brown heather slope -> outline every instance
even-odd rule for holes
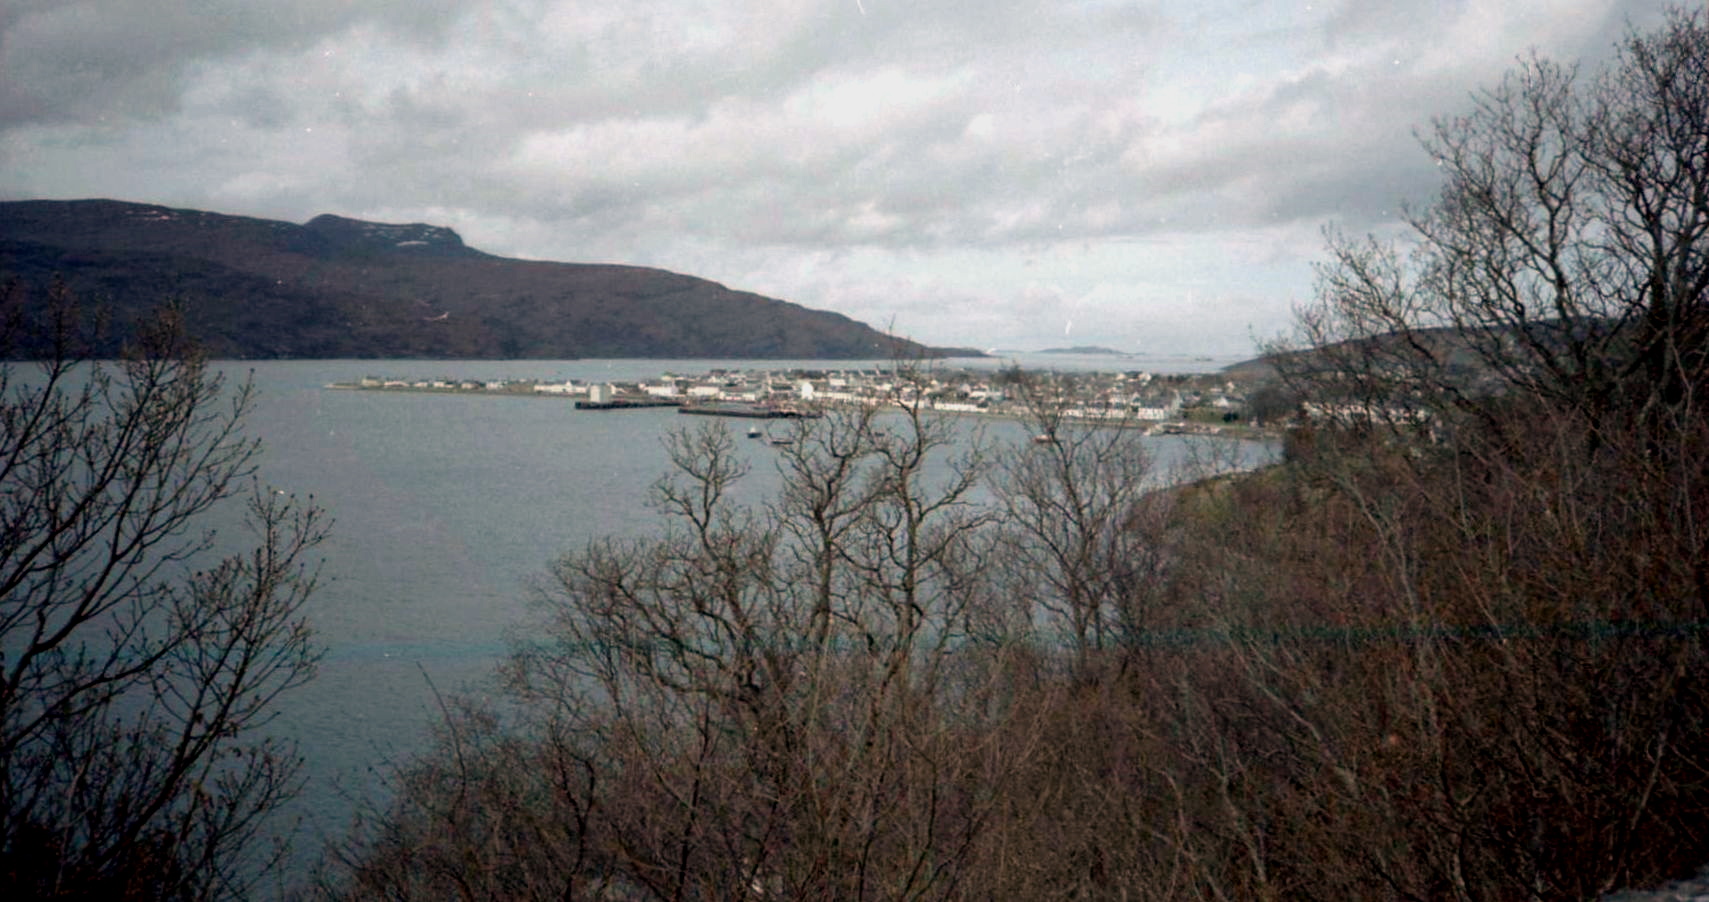
[[[382,224],[324,215],[300,224],[108,200],[0,202],[0,279],[18,279],[27,297],[41,298],[54,277],[62,277],[79,297],[108,309],[115,327],[96,353],[115,353],[129,324],[164,299],[177,299],[187,311],[190,327],[214,356],[230,358],[351,358],[404,357],[492,359],[598,357],[860,358],[977,353],[926,347],[891,337],[839,314],[818,311],[685,275],[635,266],[527,261],[499,257],[471,249],[448,227]],[[23,346],[13,353],[27,357],[38,350]]]

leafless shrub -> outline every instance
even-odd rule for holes
[[[34,303],[9,293],[8,337],[39,328],[55,352],[38,366],[0,365],[0,867],[10,888],[32,897],[241,897],[267,855],[252,848],[262,818],[295,790],[297,758],[290,744],[257,735],[277,696],[310,677],[318,654],[299,611],[315,581],[304,560],[325,533],[320,510],[258,487],[250,493],[247,519],[257,542],[252,550],[213,561],[214,534],[202,530],[210,512],[249,485],[258,446],[240,431],[251,397],[247,384],[230,393],[185,340],[173,311],[161,313],[122,362],[92,362],[79,356],[81,317],[62,287]]]

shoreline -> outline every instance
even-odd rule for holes
[[[501,387],[491,388],[471,380],[440,380],[402,384],[394,384],[327,383],[323,387],[328,390],[389,393],[407,395],[454,395],[499,398],[536,398],[571,403],[580,412],[598,412],[674,410],[680,414],[758,419],[803,417],[799,414],[749,412],[733,413],[713,408],[735,404],[759,404],[755,402],[716,398],[700,400],[659,398],[642,393],[624,392],[602,402],[590,401],[587,393],[537,390],[535,386],[560,384],[531,380],[503,380]],[[1256,441],[1273,441],[1282,439],[1281,430],[1237,421],[1214,422],[1183,416],[1154,420],[1135,416],[1088,416],[1065,413],[1062,419],[1077,426],[1096,426],[1125,429],[1140,429],[1153,436],[1170,435]],[[1011,406],[970,409],[960,403],[944,407],[927,401],[921,409],[934,415],[1011,421],[1025,424],[1036,419],[1026,409]],[[829,410],[862,405],[901,408],[905,403],[894,399],[880,398],[854,401],[838,399],[790,400],[790,408]],[[1095,377],[1109,374],[1094,373],[1084,375]]]

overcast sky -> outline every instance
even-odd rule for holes
[[[1097,0],[33,0],[0,1],[0,199],[106,197],[302,222],[320,213],[451,226],[474,248],[512,257],[653,265],[844,314],[930,343],[1021,349],[1088,343],[1148,354],[1239,354],[1286,329],[1293,305],[1308,298],[1326,223],[1356,232],[1392,229],[1402,201],[1428,201],[1437,176],[1414,136],[1532,50],[1564,60],[1602,58],[1629,23],[1644,30],[1660,20],[1663,4],[1646,0],[1318,0],[1290,3]]]

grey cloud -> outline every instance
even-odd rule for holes
[[[33,121],[84,121],[106,117],[143,118],[175,110],[186,72],[194,65],[239,56],[258,50],[302,48],[360,22],[370,22],[416,40],[434,40],[453,19],[462,4],[452,0],[413,0],[409,3],[308,0],[286,4],[220,0],[73,0],[69,2],[25,4],[0,20],[0,117],[0,128]]]
[[[1607,57],[1612,41],[1629,23],[1641,29],[1657,24],[1671,0],[1563,0],[1548,2],[1490,4],[1477,0],[1340,0],[1322,25],[1321,33],[1329,49],[1363,46],[1369,42],[1407,36],[1417,45],[1429,46],[1433,30],[1445,20],[1474,13],[1499,11],[1517,13],[1504,23],[1525,30],[1493,36],[1512,49],[1510,58],[1534,50],[1567,60],[1580,60],[1592,66]]]
[[[1440,0],[1342,0],[1331,4],[1332,11],[1324,21],[1322,31],[1328,48],[1332,50],[1398,34],[1406,34],[1421,24],[1437,20],[1443,15],[1463,12],[1468,0],[1454,0],[1445,4]]]
[[[396,88],[379,105],[336,105],[360,166],[379,173],[371,191],[412,191],[428,183],[451,195],[477,182],[503,193],[493,180],[466,176],[471,159],[492,159],[517,132],[545,123],[623,122],[650,115],[701,116],[732,96],[780,100],[817,77],[831,77],[889,60],[931,73],[970,66],[973,83],[966,92],[892,124],[879,148],[837,147],[804,161],[758,155],[720,176],[733,187],[754,181],[787,196],[805,190],[816,214],[778,217],[760,197],[748,212],[772,223],[750,222],[740,231],[783,241],[937,242],[962,234],[1002,234],[989,222],[991,205],[965,201],[962,192],[1020,193],[1057,178],[1061,156],[1048,148],[1032,157],[993,153],[933,164],[918,157],[921,151],[952,145],[967,121],[1016,84],[1041,96],[1024,102],[1051,104],[1050,91],[1073,90],[1052,83],[1053,37],[1080,40],[1109,23],[1098,15],[1040,17],[1035,3],[910,5],[874,2],[866,16],[828,6],[804,20],[780,53],[751,61],[688,53],[640,65],[601,68],[596,57],[621,57],[623,47],[596,49],[574,43],[531,50],[511,82],[460,93],[459,86],[431,82]],[[295,51],[360,17],[360,9],[309,6],[281,34],[263,35],[255,20],[238,20],[218,35],[173,46],[167,38],[156,39],[154,53],[134,49],[107,60],[117,71],[102,70],[83,83],[62,71],[46,81],[100,109],[119,95],[101,91],[129,68],[133,94],[120,103],[128,115],[168,112],[177,103],[180,73],[171,67],[144,68],[156,56],[207,61],[241,46]],[[283,129],[303,107],[278,88],[296,74],[288,55],[255,61],[251,54],[255,82],[233,89],[221,109],[257,129]],[[671,201],[702,188],[663,168],[637,184],[584,186],[571,193],[571,209],[581,217],[602,210],[638,213],[634,205]],[[54,57],[63,68],[74,58],[107,59],[114,37],[98,31],[85,35],[80,52]],[[848,226],[862,212],[900,217],[900,226],[876,233]],[[706,203],[706,223],[730,212],[726,203]],[[1133,19],[1135,6],[1116,4],[1107,13]],[[1132,49],[1101,47],[1093,55],[1126,55]],[[523,99],[526,90],[543,96],[536,103]],[[681,211],[671,221],[693,227]],[[69,102],[64,109],[91,114]]]

